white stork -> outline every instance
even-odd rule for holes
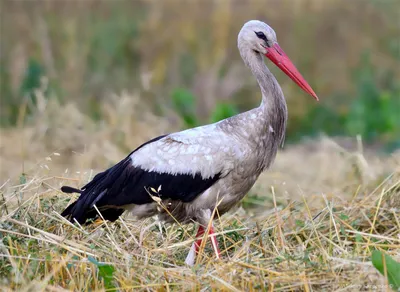
[[[212,124],[154,138],[136,149],[116,165],[98,174],[87,184],[80,189],[64,186],[61,190],[67,193],[78,192],[81,196],[61,213],[72,222],[76,221],[82,224],[88,220],[98,217],[97,207],[105,220],[116,221],[124,211],[131,211],[136,217],[143,218],[157,214],[162,221],[187,223],[193,221],[200,224],[196,238],[203,235],[215,208],[221,216],[241,200],[254,184],[261,173],[269,167],[275,158],[278,147],[283,143],[287,119],[287,108],[283,93],[277,81],[263,61],[263,55],[270,59],[300,87],[306,92],[318,100],[317,96],[278,44],[275,32],[271,27],[261,21],[253,20],[244,24],[238,36],[238,46],[241,56],[256,78],[261,89],[262,99],[260,106],[251,110]],[[185,262],[189,265],[193,265],[202,239],[193,243]],[[209,233],[217,258],[220,258],[218,244],[211,225]],[[159,207],[160,201],[165,208]]]

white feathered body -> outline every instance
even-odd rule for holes
[[[217,182],[190,202],[175,201],[167,199],[162,202],[164,209],[156,202],[143,205],[131,205],[125,207],[135,216],[142,218],[158,214],[163,221],[172,222],[176,220],[183,223],[193,220],[203,224],[209,218],[202,218],[203,210],[213,210],[217,206],[218,214],[221,215],[228,211],[242,199],[252,187],[263,170],[269,167],[276,155],[278,147],[283,141],[282,129],[285,125],[283,118],[278,121],[270,120],[263,106],[216,123],[171,134],[138,150],[131,155],[133,165],[149,171],[167,173],[175,175],[200,173],[202,177],[206,179],[214,176],[219,173],[221,177]],[[152,186],[155,190],[160,186]]]

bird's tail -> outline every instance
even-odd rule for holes
[[[123,173],[129,163],[129,159],[124,159],[119,163],[105,171],[98,174],[87,184],[82,189],[78,189],[68,186],[61,187],[61,191],[65,193],[79,193],[80,197],[66,208],[61,214],[65,218],[72,222],[76,221],[81,224],[85,223],[89,220],[99,218],[99,211],[104,220],[115,221],[120,217],[125,210],[120,206],[110,205],[107,195],[108,191],[112,188],[114,184]],[[98,210],[94,206],[95,204]]]

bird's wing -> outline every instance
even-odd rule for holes
[[[116,208],[131,204],[145,204],[150,203],[154,200],[154,196],[158,196],[162,199],[169,199],[190,202],[210,187],[222,177],[226,175],[232,170],[234,161],[238,151],[228,136],[212,126],[206,127],[200,127],[156,138],[140,146],[122,161],[107,170],[96,175],[91,182],[82,187],[79,199],[66,209],[62,215],[71,219],[75,218],[80,224],[97,214],[92,206],[96,204],[106,220],[106,212],[110,212],[110,219],[115,220],[120,216],[108,207]]]
[[[139,149],[131,154],[133,165],[150,172],[155,172],[176,175],[188,174],[193,176],[197,174],[204,179],[211,178],[218,174],[224,176],[232,170],[234,161],[241,151],[233,137],[229,136],[224,132],[220,130],[214,124],[184,131],[168,135],[159,140],[149,144]]]

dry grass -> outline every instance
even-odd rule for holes
[[[122,158],[129,150],[125,150],[130,144],[132,148],[149,138],[166,130],[166,122],[141,109],[134,98],[121,97],[120,106],[106,105],[103,110],[110,112],[103,124],[95,124],[84,117],[73,104],[62,108],[55,103],[43,104],[42,111],[32,123],[32,127],[2,133],[1,148],[2,182],[0,186],[1,200],[0,242],[2,289],[23,291],[104,290],[104,282],[98,275],[98,266],[90,261],[92,257],[115,268],[113,286],[122,291],[136,290],[151,291],[210,291],[214,290],[251,291],[257,290],[280,291],[349,291],[372,290],[375,285],[378,291],[389,290],[386,280],[371,265],[370,256],[373,249],[381,249],[400,261],[400,184],[399,153],[383,158],[362,149],[361,142],[354,147],[343,147],[348,141],[335,142],[326,138],[296,146],[289,146],[279,154],[272,169],[263,175],[238,210],[217,220],[216,228],[224,259],[216,262],[208,242],[194,268],[184,267],[184,260],[195,234],[194,226],[160,225],[153,218],[143,221],[136,221],[126,215],[114,224],[98,221],[95,225],[82,227],[72,225],[58,215],[73,198],[59,192],[59,187],[64,184],[80,186],[92,177],[96,171]],[[17,160],[24,161],[23,170]]]

